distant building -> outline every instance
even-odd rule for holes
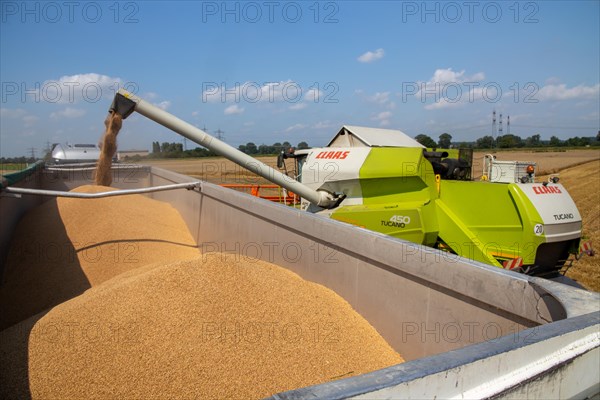
[[[136,157],[134,156],[144,157],[149,155],[149,151],[147,150],[119,150],[117,153],[117,160],[122,161],[124,161],[129,158]]]

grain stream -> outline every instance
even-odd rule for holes
[[[104,122],[106,129],[102,139],[101,153],[97,165],[95,172],[95,184],[101,186],[110,186],[112,182],[112,173],[111,169],[112,165],[112,161],[117,149],[117,136],[122,126],[122,116],[114,112],[108,115]]]

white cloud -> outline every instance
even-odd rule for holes
[[[242,107],[240,107],[236,104],[235,104],[228,107],[224,110],[224,114],[227,115],[231,115],[240,114],[244,112],[246,110]]]
[[[247,81],[241,84],[237,83],[229,86],[225,85],[206,85],[201,97],[202,102],[206,102],[215,103],[220,102],[224,103],[241,102],[252,103],[267,102],[272,103],[284,101],[290,103],[294,103],[302,99],[302,95],[307,90],[302,88],[300,84],[291,80],[285,81],[260,83]]]
[[[372,120],[378,121],[380,126],[389,126],[390,124],[390,118],[393,114],[389,111],[385,111],[377,114],[373,117],[372,116]]]
[[[436,69],[433,75],[430,79],[428,83],[430,84],[435,83],[443,83],[441,84],[450,83],[479,82],[486,78],[484,72],[479,72],[471,76],[465,76],[465,70],[458,72],[453,71],[451,67],[446,69]]]
[[[379,104],[383,104],[387,103],[390,99],[390,92],[377,92],[372,96],[368,97],[368,101]]]
[[[455,102],[449,101],[448,100],[444,98],[440,98],[438,101],[430,104],[427,104],[424,108],[427,110],[434,110],[450,108],[461,106],[463,103],[459,102]]]
[[[327,120],[325,121],[320,121],[315,124],[312,128],[317,129],[328,129],[333,127],[336,126],[329,121]]]
[[[549,84],[539,89],[537,94],[532,96],[541,100],[556,100],[589,99],[597,99],[600,95],[600,83],[593,86],[589,86],[579,85],[571,88],[567,88],[566,84]]]
[[[430,79],[426,82],[414,82],[410,89],[415,91],[414,97],[427,105],[423,106],[427,110],[435,110],[462,106],[467,103],[471,103],[485,99],[496,99],[498,95],[496,85],[487,85],[482,82],[485,78],[484,72],[478,72],[472,75],[467,75],[465,70],[457,71],[453,71],[451,67],[445,69],[436,69]]]
[[[67,76],[63,76],[55,80],[47,80],[41,86],[38,92],[41,100],[45,102],[64,104],[71,104],[83,101],[90,103],[96,103],[102,99],[111,99],[122,84],[121,78],[94,73],[86,73]],[[131,84],[127,86],[132,89]]]
[[[170,101],[163,101],[156,104],[155,105],[163,110],[167,110],[170,107],[171,103]]]
[[[389,92],[377,92],[374,95],[367,97],[366,101],[373,103],[384,106],[388,109],[391,110],[395,109],[396,105],[395,102],[391,101],[391,97],[390,99],[391,93]]]
[[[63,110],[50,113],[50,117],[54,119],[66,118],[70,119],[74,118],[78,118],[86,114],[85,110],[68,107]]]
[[[323,92],[317,89],[312,88],[314,89],[309,89],[304,97],[304,100],[310,102],[318,102],[323,94]]]
[[[286,128],[284,132],[290,132],[296,130],[298,130],[306,128],[306,125],[298,123],[298,124],[293,125],[287,128]]]
[[[384,57],[385,51],[384,53],[384,49],[380,48],[374,51],[375,52],[368,51],[357,58],[358,61],[364,63],[370,63],[378,60]]]
[[[296,103],[289,107],[290,110],[301,110],[307,107],[307,104],[305,103]]]

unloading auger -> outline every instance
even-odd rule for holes
[[[198,144],[205,147],[268,180],[297,194],[318,206],[327,209],[337,207],[346,196],[342,193],[335,193],[324,190],[314,190],[231,146],[152,104],[120,88],[110,108],[110,112],[117,112],[125,119],[134,111],[156,122]]]

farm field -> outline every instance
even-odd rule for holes
[[[547,175],[559,172],[560,181],[567,189],[577,205],[583,219],[583,232],[584,238],[591,240],[594,249],[600,250],[600,151],[596,149],[572,150],[560,152],[504,151],[494,153],[498,160],[508,160],[531,161],[537,163],[536,180],[541,182],[547,179]],[[224,158],[203,158],[197,159],[143,160],[144,164],[153,165],[217,184],[269,184],[266,180],[253,174]],[[589,290],[600,291],[600,254],[593,257],[585,255],[579,260],[574,262],[571,268],[567,272],[566,276],[577,281]],[[477,178],[481,176],[481,162],[486,152],[475,152],[474,157],[473,175]],[[276,163],[276,156],[266,156],[256,158],[268,165],[275,167]],[[289,162],[288,168],[292,167]]]
[[[221,157],[212,158],[143,160],[139,163],[153,165],[210,182],[220,184],[265,184],[269,182],[259,177],[230,161]],[[490,153],[496,155],[498,160],[515,160],[537,162],[537,168],[536,175],[543,175],[555,173],[565,168],[600,159],[600,149],[579,149],[578,150],[556,151],[500,151],[496,152],[482,151],[475,152],[473,158],[473,174],[475,178],[480,178],[482,170],[482,162],[484,155]],[[276,169],[276,156],[260,156],[256,159]],[[287,160],[288,168],[292,167],[292,162]]]
[[[24,163],[0,163],[0,175],[8,174],[20,171],[26,168],[27,168],[28,164]]]
[[[560,181],[565,187],[575,202],[582,217],[583,223],[583,237],[591,241],[596,253],[592,258],[584,254],[581,259],[574,262],[571,268],[567,271],[566,276],[577,281],[588,289],[600,292],[600,177],[600,160],[597,160],[560,170]]]

